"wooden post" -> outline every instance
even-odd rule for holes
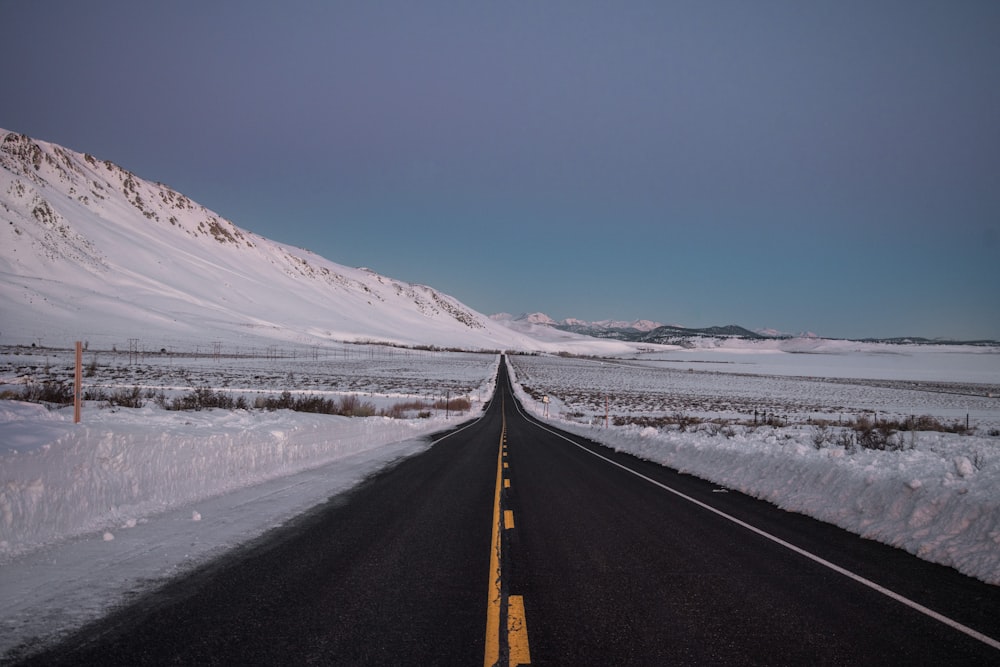
[[[74,423],[79,423],[81,419],[82,387],[82,341],[76,341],[75,348],[75,373],[74,396]]]

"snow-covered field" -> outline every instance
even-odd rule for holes
[[[428,418],[345,417],[266,410],[167,411],[150,397],[140,409],[86,404],[81,425],[72,424],[72,408],[51,409],[11,400],[0,401],[0,655],[13,656],[95,618],[132,595],[250,539],[341,492],[395,459],[427,449],[427,434],[473,418],[491,394],[498,356],[395,349],[378,346],[250,350],[233,357],[212,344],[194,354],[87,351],[85,388],[113,391],[141,385],[143,396],[180,396],[199,387],[250,397],[289,391],[336,396],[354,395],[383,409],[398,401],[467,397],[472,410],[456,415],[432,409]],[[526,406],[541,415],[546,407],[532,396],[549,395],[548,417],[561,427],[898,546],[994,584],[1000,584],[1000,437],[989,434],[1000,429],[1000,354],[989,348],[936,349],[907,346],[885,350],[840,350],[837,355],[793,354],[772,350],[681,350],[603,360],[534,356],[509,357]],[[898,438],[895,452],[839,445],[837,434],[848,427],[807,423],[819,417],[848,421],[875,410],[880,417],[929,415],[946,422],[971,420],[972,434],[912,432]],[[72,374],[72,354],[20,347],[0,355],[0,392],[21,390],[27,382],[62,381]],[[754,412],[779,416],[782,426],[754,424]],[[671,423],[680,414],[716,421]],[[656,426],[635,423],[651,416],[669,418]],[[612,426],[603,428],[606,405]]]
[[[443,353],[378,345],[333,344],[322,347],[299,346],[250,348],[206,342],[202,347],[186,351],[130,351],[124,346],[111,350],[88,350],[83,353],[84,391],[104,389],[108,391],[138,387],[143,390],[163,391],[169,398],[197,388],[209,388],[251,398],[256,395],[278,394],[283,391],[329,396],[356,395],[380,405],[392,400],[412,398],[432,399],[452,395],[469,395],[470,400],[479,400],[479,386],[488,369],[496,366],[496,354]],[[72,382],[75,364],[74,350],[18,346],[0,349],[0,382],[17,383]]]
[[[0,494],[0,556],[21,553],[60,539],[148,515],[152,512],[319,465],[358,451],[440,429],[449,412],[446,399],[465,398],[476,410],[491,393],[498,356],[348,346],[325,353],[232,358],[179,354],[139,356],[107,352],[91,352],[83,392],[109,395],[138,386],[141,407],[123,408],[105,401],[87,401],[80,425],[72,424],[73,408],[53,410],[27,403],[0,401],[0,459],[4,464],[4,487]],[[297,395],[352,397],[383,412],[396,403],[417,403],[424,418],[348,417],[256,409],[179,411],[161,409],[176,398],[200,389],[244,398],[251,407],[255,397],[276,397],[290,388]],[[31,385],[71,382],[74,372],[73,351],[15,348],[0,358],[0,388],[14,394]],[[446,409],[432,408],[436,401]]]
[[[529,356],[509,357],[524,405],[537,415],[545,415],[561,428],[768,501],[788,510],[808,514],[994,584],[1000,584],[1000,354],[991,349],[956,349],[943,353],[932,348],[895,348],[894,368],[873,372],[870,349],[823,358],[806,355],[696,352],[625,361]],[[869,449],[859,445],[856,431],[847,425],[859,417],[876,418],[883,420],[928,417],[927,421],[963,428],[968,417],[970,430],[962,434],[914,429],[891,434],[887,449]],[[737,373],[705,369],[709,363],[725,369],[734,356],[743,361]]]
[[[780,417],[783,422],[803,422],[811,419],[846,420],[862,415],[902,418],[930,415],[949,422],[969,420],[984,432],[1000,427],[1000,352],[994,348],[956,347],[940,350],[934,347],[881,345],[866,345],[860,351],[801,354],[764,349],[700,350],[662,352],[617,359],[558,358],[537,356],[513,356],[522,383],[537,395],[550,394],[551,408],[563,418],[603,422],[605,413],[626,418],[635,415],[650,417],[682,414],[706,419],[753,420],[754,412]]]

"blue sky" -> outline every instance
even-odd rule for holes
[[[0,45],[0,126],[120,163],[143,178],[166,183],[253,232],[316,252],[334,261],[437,287],[483,313],[543,311],[558,319],[652,319],[689,326],[728,324],[845,336],[1000,337],[1000,3],[967,1],[667,2],[394,2],[108,1],[0,0],[6,30]]]

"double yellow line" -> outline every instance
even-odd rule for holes
[[[508,469],[507,457],[505,401],[502,396],[502,426],[498,453],[493,515],[487,614],[486,643],[484,667],[500,667],[503,653],[506,653],[507,663],[510,667],[531,663],[524,609],[523,596],[509,594],[504,590],[502,572],[502,531],[514,528],[513,512],[502,508],[502,490],[510,487],[510,480],[504,477],[504,470]],[[506,632],[502,634],[501,629],[503,612],[506,612]]]

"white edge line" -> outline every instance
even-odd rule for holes
[[[780,545],[790,550],[853,580],[979,641],[995,649],[1000,650],[1000,642],[990,637],[888,589],[876,583],[758,528],[627,467],[588,448],[532,419],[527,419],[530,423],[565,440],[583,450],[648,482],[680,497]],[[521,409],[518,401],[514,401],[523,416],[528,417]]]

